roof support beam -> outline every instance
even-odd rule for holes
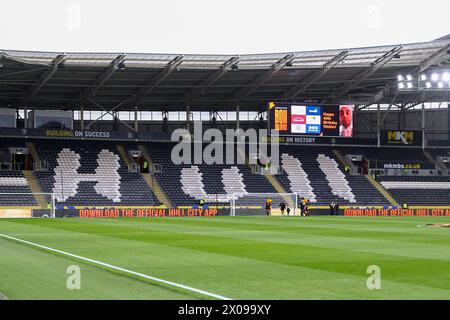
[[[236,56],[231,58],[227,61],[217,70],[213,73],[207,78],[203,81],[202,81],[198,87],[191,88],[185,95],[186,100],[191,101],[189,100],[193,99],[200,94],[202,94],[206,89],[217,81],[221,78],[230,70],[231,66],[237,64],[239,61],[239,57]]]
[[[114,114],[113,110],[108,110],[99,104],[95,102],[93,102],[95,105],[105,112],[106,113],[101,114],[98,118],[92,121],[88,124],[86,128],[89,130],[90,126],[91,126],[96,122],[101,119],[108,114],[109,114],[114,118],[112,119],[117,119],[118,121],[122,123],[132,131],[137,132],[136,128],[134,128],[129,125]]]
[[[88,99],[93,96],[95,96],[99,88],[102,87],[105,82],[109,80],[114,73],[119,69],[119,64],[123,63],[125,60],[125,54],[121,54],[123,55],[118,55],[110,64],[110,65],[92,84],[81,93],[81,100],[84,101]]]
[[[28,103],[39,91],[50,79],[56,72],[58,70],[58,66],[62,63],[63,63],[65,59],[65,55],[57,55],[51,63],[51,67],[50,68],[45,70],[36,82],[28,89],[24,98],[23,99],[23,103]]]
[[[307,77],[307,83],[305,84],[300,83],[288,89],[282,96],[286,98],[291,100],[296,98],[295,97],[304,92],[312,85],[315,83],[327,73],[336,65],[344,60],[348,55],[348,50],[344,50],[323,65],[321,69],[313,73],[311,76]]]
[[[430,67],[441,62],[447,53],[448,50],[450,50],[450,43],[449,43],[443,47],[439,50],[431,55],[430,57],[426,59],[415,69],[414,69],[413,73],[419,73],[424,71]]]
[[[374,73],[391,60],[402,50],[403,46],[402,45],[393,48],[389,51],[384,54],[373,62],[372,62],[370,67],[357,74],[357,75],[333,92],[328,98],[323,101],[324,102],[331,98],[340,97],[344,96],[347,93],[354,88],[363,81],[370,77]]]
[[[295,57],[295,54],[288,54],[279,60],[274,64],[273,64],[269,70],[263,73],[259,76],[251,83],[249,85],[251,86],[242,88],[235,93],[234,95],[239,102],[243,98],[249,95],[269,80],[286,66],[290,62],[292,62]]]
[[[147,95],[160,85],[160,83],[166,79],[172,72],[178,68],[183,61],[183,55],[176,57],[168,63],[166,67],[155,76],[142,87],[137,91],[126,99],[115,106],[112,110],[119,108],[122,106],[131,104],[138,105],[144,100]]]
[[[380,125],[380,127],[383,125],[391,109],[394,104],[398,94],[396,93],[391,102],[386,112],[379,125]]]

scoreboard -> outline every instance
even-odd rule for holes
[[[353,137],[353,105],[312,105],[292,104],[269,102],[268,115],[269,129],[278,131],[280,136],[293,135],[317,136],[340,137]]]

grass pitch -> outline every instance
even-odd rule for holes
[[[193,218],[102,219],[0,219],[0,233],[74,254],[234,299],[450,299],[450,229],[424,227],[428,223],[450,223],[450,217],[423,218],[412,217],[201,217]],[[209,299],[206,296],[139,277],[6,239],[0,237],[0,291],[10,299]],[[68,290],[66,268],[77,264],[81,269],[81,290]],[[366,285],[369,275],[366,271],[371,264],[381,268],[381,290],[369,290]]]

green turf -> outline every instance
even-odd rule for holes
[[[422,226],[427,223],[450,223],[450,217],[427,218],[401,217],[208,217],[195,218],[104,219],[0,219],[0,234],[5,234],[152,276],[175,282],[234,299],[450,299],[450,228],[436,229]],[[0,238],[0,291],[11,299],[200,299],[207,297],[181,289],[177,289],[77,260]],[[67,266],[80,265],[82,272],[82,290],[70,290],[66,289]],[[370,264],[381,267],[381,290],[369,290],[365,284],[369,275],[365,272]]]

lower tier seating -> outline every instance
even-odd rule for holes
[[[379,176],[378,179],[383,187],[388,190],[391,195],[400,203],[405,203],[409,205],[450,205],[450,176]]]
[[[26,179],[21,171],[0,171],[0,206],[37,206],[36,200],[34,198],[29,187]]]

